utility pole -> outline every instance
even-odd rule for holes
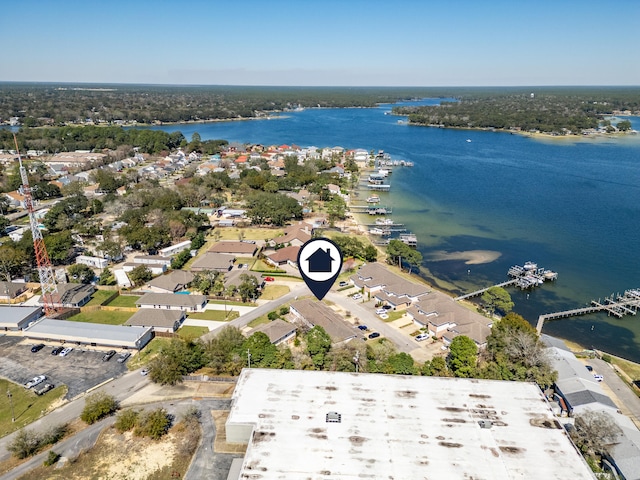
[[[12,399],[12,394],[9,389],[8,391],[7,389],[7,396],[9,399],[11,410],[12,418],[12,422],[16,422],[15,421],[14,409]]]
[[[359,361],[359,351],[356,351],[355,355],[353,358],[353,360],[355,364],[355,372],[358,373]]]

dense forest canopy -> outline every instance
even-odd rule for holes
[[[483,128],[531,131],[560,134],[577,133],[607,124],[602,117],[623,111],[637,114],[640,110],[640,88],[572,88],[489,89],[461,92],[456,101],[444,101],[440,106],[397,107],[393,109],[395,114],[408,116],[411,124],[464,128]],[[628,127],[625,121],[624,130]]]
[[[257,117],[260,113],[282,111],[299,107],[372,107],[379,103],[388,103],[410,98],[445,95],[445,90],[417,88],[264,87],[228,86],[185,86],[58,84],[34,84],[0,83],[0,122],[5,122],[12,117],[17,117],[24,126],[60,125],[72,122],[111,122],[116,121],[145,123],[164,122],[179,122]]]
[[[575,133],[602,125],[602,116],[624,111],[638,114],[640,110],[640,87],[444,87],[311,87],[187,86],[0,83],[0,124],[13,124],[28,128],[42,126],[149,124],[253,118],[301,108],[319,108],[373,107],[379,104],[419,98],[445,98],[441,106],[409,107],[396,107],[393,113],[410,116],[410,123],[450,127],[533,130],[552,133]],[[157,145],[163,139],[152,139],[149,143]],[[71,150],[65,144],[54,149]],[[107,142],[103,147],[110,148],[113,142]],[[151,146],[146,151],[158,150]]]

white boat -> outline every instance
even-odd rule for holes
[[[391,233],[388,229],[374,228],[376,227],[369,229],[369,233],[373,235],[386,236],[390,235]]]
[[[379,218],[375,220],[376,225],[393,225],[394,221],[391,219]]]
[[[467,139],[466,141],[467,143],[471,143],[473,141],[471,139]]]
[[[371,195],[373,196],[368,197],[366,201],[368,203],[379,203],[380,201],[380,200],[379,196],[375,195]]]
[[[537,264],[533,262],[529,261],[526,261],[524,265],[523,269],[527,271],[536,270],[537,268]]]

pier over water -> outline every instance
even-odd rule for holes
[[[592,300],[591,306],[558,312],[541,315],[539,316],[536,328],[539,335],[544,325],[544,321],[583,315],[607,310],[608,314],[621,318],[626,315],[635,315],[640,307],[640,289],[630,289],[621,294],[612,295],[605,298],[603,302]]]

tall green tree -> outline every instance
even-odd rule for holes
[[[305,336],[307,351],[316,369],[321,369],[324,367],[327,354],[331,348],[331,338],[321,326],[315,325]]]
[[[481,295],[481,300],[485,306],[485,309],[492,315],[497,310],[505,314],[510,312],[513,308],[514,304],[508,292],[504,288],[495,286],[490,288]]]
[[[468,337],[463,335],[459,335],[454,338],[449,347],[448,366],[454,376],[467,378],[474,377],[476,372],[477,356],[478,350],[474,341]]]

